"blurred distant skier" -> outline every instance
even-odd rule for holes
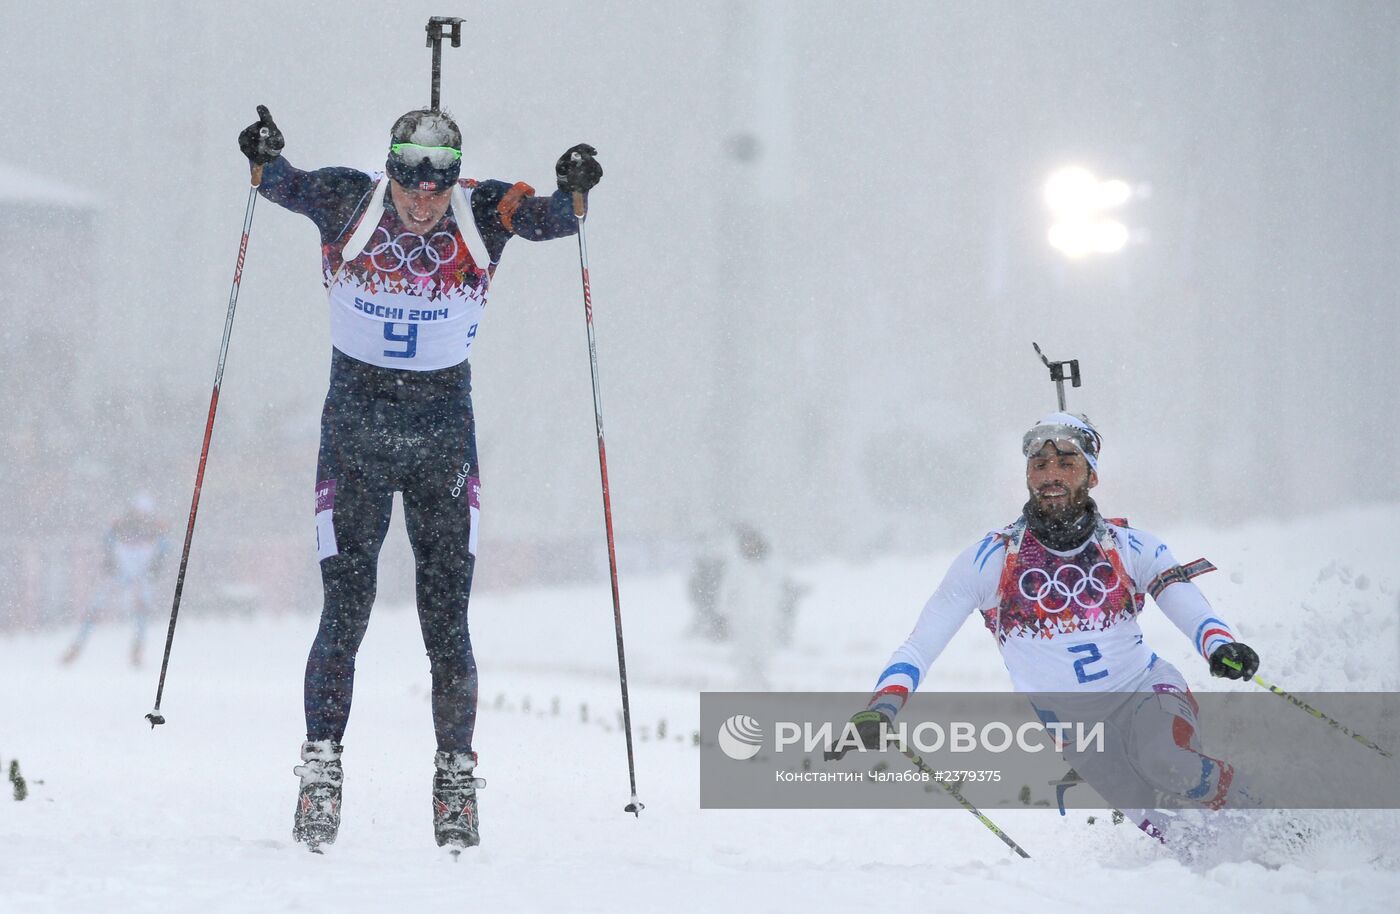
[[[718,607],[725,622],[733,653],[739,688],[767,689],[769,685],[767,670],[773,654],[785,641],[784,613],[785,581],[773,558],[770,543],[757,529],[747,524],[736,526],[736,554],[726,565],[719,586]]]
[[[721,587],[726,563],[726,544],[721,536],[710,532],[701,539],[687,584],[688,596],[694,613],[686,635],[712,641],[723,641],[728,639],[728,622],[721,613],[719,604]]]
[[[158,516],[154,499],[143,493],[135,496],[108,530],[104,540],[104,574],[84,608],[75,639],[62,657],[63,664],[71,664],[77,659],[86,643],[100,614],[115,609],[132,620],[135,629],[130,656],[132,666],[141,666],[146,622],[153,608],[152,584],[162,565],[169,548],[167,523]]]
[[[1081,775],[1107,797],[1128,784],[1134,797],[1143,795],[1142,786],[1202,808],[1255,805],[1230,764],[1203,754],[1198,734],[1196,702],[1179,671],[1145,644],[1137,618],[1149,593],[1169,620],[1190,639],[1215,676],[1248,680],[1258,670],[1259,658],[1214,611],[1191,579],[1214,568],[1203,559],[1182,566],[1158,538],[1121,520],[1103,518],[1088,491],[1096,485],[1101,438],[1085,416],[1060,412],[1041,419],[1022,439],[1029,499],[1016,522],[990,533],[958,556],[923,610],[908,640],[896,650],[880,676],[867,710],[852,717],[864,744],[871,748],[968,616],[976,610],[997,643],[1016,692],[1032,693],[1033,705],[1051,693],[1099,693],[1128,735],[1126,755],[1074,762]],[[1146,832],[1155,833],[1146,809],[1123,810]]]
[[[480,480],[471,397],[469,354],[503,248],[512,237],[543,241],[577,233],[571,194],[589,192],[603,174],[589,145],[573,146],[556,162],[557,191],[542,199],[526,184],[461,178],[462,134],[456,122],[444,113],[423,109],[407,112],[393,124],[383,175],[339,166],[301,172],[280,155],[284,138],[264,106],[257,121],[240,133],[239,146],[254,166],[264,166],[260,193],[273,202],[311,219],[319,229],[324,283],[330,295],[331,379],[322,417],[315,503],[317,541],[325,596],[320,626],[308,659],[305,681],[306,738],[293,837],[313,847],[334,842],[341,817],[341,743],[350,710],[356,656],[375,597],[377,556],[389,524],[393,492],[401,491],[407,529],[416,560],[417,607],[432,676],[432,708],[437,744],[433,793],[435,839],[439,845],[475,846],[479,841],[473,733],[479,685],[466,619],[478,534]]]

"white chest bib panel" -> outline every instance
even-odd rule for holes
[[[340,267],[332,272],[327,251],[326,278],[329,297],[331,338],[336,349],[358,360],[381,367],[426,371],[455,366],[466,360],[484,310],[493,268],[471,211],[470,193],[459,186],[452,191],[452,221],[424,237],[404,230],[396,215],[385,210],[384,200],[388,179],[381,177],[363,217],[342,250]]]

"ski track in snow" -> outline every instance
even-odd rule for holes
[[[1033,855],[1020,861],[962,810],[828,811],[703,811],[698,808],[697,690],[734,688],[727,649],[682,638],[688,615],[682,575],[622,581],[642,816],[629,816],[610,605],[607,587],[478,594],[471,612],[483,692],[477,727],[483,844],[455,863],[432,842],[429,796],[433,747],[424,656],[415,615],[404,607],[378,607],[359,658],[354,711],[346,738],[344,821],[338,842],[318,858],[290,841],[297,752],[302,736],[301,675],[316,619],[309,615],[201,619],[198,582],[190,581],[163,705],[169,723],[153,732],[146,724],[158,667],[129,668],[125,626],[102,627],[74,668],[56,664],[70,631],[19,634],[0,641],[0,760],[18,759],[31,793],[22,803],[0,791],[0,912],[201,912],[486,910],[862,910],[906,903],[960,912],[1008,903],[1032,904],[1038,912],[1173,911],[1219,903],[1278,913],[1318,911],[1341,899],[1350,912],[1389,911],[1400,888],[1397,812],[1326,813],[1322,836],[1298,858],[1191,869],[1168,858],[1130,826],[1085,825],[1085,812],[993,811],[992,818]],[[1178,558],[1207,555],[1223,570],[1200,581],[1216,606],[1263,656],[1262,674],[1290,690],[1395,690],[1400,683],[1400,570],[1387,543],[1400,511],[1386,504],[1282,525],[1258,523],[1232,530],[1164,531]],[[815,588],[801,609],[796,644],[773,661],[773,688],[866,691],[936,583],[951,555],[808,567],[798,575]],[[971,618],[927,677],[926,690],[1006,689],[1008,683],[990,636]],[[1185,638],[1149,607],[1143,622],[1150,644],[1180,667],[1198,691],[1245,687],[1212,680]],[[157,655],[164,625],[156,622],[146,653]]]

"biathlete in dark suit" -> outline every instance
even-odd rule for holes
[[[260,192],[266,199],[311,219],[320,231],[323,277],[329,296],[332,353],[329,390],[323,410],[315,495],[317,544],[325,594],[320,626],[307,663],[305,683],[306,737],[293,837],[314,847],[334,842],[340,821],[342,740],[351,704],[355,660],[375,597],[377,556],[389,525],[393,492],[402,492],[407,531],[415,555],[417,608],[431,668],[433,714],[437,743],[433,796],[435,834],[438,845],[471,846],[479,843],[473,734],[478,688],[467,618],[478,531],[480,479],[471,402],[470,353],[500,258],[509,239],[548,240],[576,233],[571,194],[590,191],[603,174],[589,145],[573,146],[556,163],[558,191],[541,198],[526,184],[460,178],[462,134],[445,112],[412,110],[394,123],[383,175],[339,166],[301,172],[280,155],[284,139],[264,106],[259,121],[241,132],[240,146],[252,165],[263,167]]]

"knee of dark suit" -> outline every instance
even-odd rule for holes
[[[378,558],[377,550],[372,554],[360,549],[347,549],[321,560],[321,568],[326,571],[342,574],[358,575],[367,573],[373,574],[377,566]]]
[[[418,566],[421,573],[434,577],[455,576],[464,576],[470,572],[472,565],[472,555],[464,551],[453,550],[449,552],[437,552],[430,558],[420,560]]]
[[[340,599],[350,598],[351,599],[360,598],[367,595],[371,600],[377,588],[377,577],[372,570],[368,571],[343,568],[323,569],[323,587],[325,592]]]
[[[354,654],[364,634],[364,623],[358,620],[335,617],[324,613],[322,621],[314,644],[324,652],[333,652],[337,654]]]

